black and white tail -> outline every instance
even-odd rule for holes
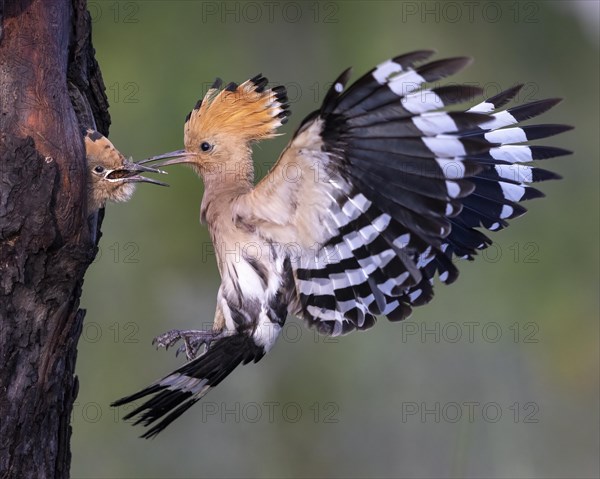
[[[134,425],[142,423],[145,427],[159,421],[140,437],[145,438],[150,438],[154,437],[222,381],[226,377],[239,365],[260,360],[264,354],[263,348],[255,344],[250,336],[243,334],[237,334],[216,340],[208,351],[146,388],[134,394],[115,401],[111,406],[116,407],[136,401],[147,396],[154,395],[124,417],[125,420],[138,417]]]
[[[432,56],[433,51],[417,51],[383,62],[346,89],[350,71],[344,71],[333,84],[321,108],[305,119],[298,132],[317,127],[331,161],[327,164],[330,180],[324,188],[333,188],[330,221],[331,236],[316,255],[304,259],[295,272],[299,297],[299,314],[325,334],[335,335],[372,327],[378,314],[394,321],[406,318],[414,307],[429,302],[433,296],[433,279],[436,274],[442,283],[452,283],[459,275],[453,258],[473,259],[477,251],[488,247],[492,241],[479,229],[498,230],[508,225],[507,220],[521,216],[526,210],[519,202],[542,196],[530,183],[560,178],[556,173],[524,164],[533,160],[541,160],[571,153],[561,148],[524,144],[569,130],[569,126],[552,124],[523,126],[519,123],[544,113],[558,103],[560,99],[547,99],[503,109],[519,92],[522,85],[514,86],[470,108],[450,111],[449,106],[470,101],[482,94],[481,88],[454,84],[438,87],[438,81],[457,72],[470,63],[469,58],[451,58],[414,66]]]

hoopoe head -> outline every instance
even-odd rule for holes
[[[139,182],[145,182],[165,186],[169,186],[159,181],[141,176],[140,173],[144,172],[161,173],[158,169],[141,165],[125,158],[106,137],[94,130],[88,128],[84,133],[88,174],[88,209],[90,213],[104,206],[107,201],[123,202],[130,199],[135,189],[135,184]]]
[[[204,178],[211,169],[248,159],[252,142],[274,137],[278,127],[287,122],[287,118],[290,114],[286,90],[282,85],[266,90],[267,79],[260,74],[239,85],[231,82],[221,90],[221,80],[217,79],[202,100],[198,101],[193,110],[187,115],[184,128],[184,149],[157,156],[143,161],[144,162],[173,158],[158,165],[163,166],[180,163],[190,163]]]

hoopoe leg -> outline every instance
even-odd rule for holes
[[[225,322],[223,314],[219,306],[217,306],[213,327],[211,331],[197,330],[171,330],[154,338],[153,343],[160,347],[167,349],[172,346],[180,340],[183,340],[183,344],[177,350],[176,355],[184,351],[186,352],[186,357],[190,360],[195,358],[201,346],[205,345],[205,351],[209,349],[210,345],[214,341],[230,335],[235,331],[224,330]]]

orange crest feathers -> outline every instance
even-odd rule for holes
[[[284,86],[277,86],[270,89],[264,89],[269,81],[260,74],[239,85],[230,82],[223,90],[219,90],[222,81],[218,78],[202,100],[198,102],[186,119],[184,140],[186,147],[202,140],[205,135],[216,134],[228,134],[245,141],[259,140],[276,136],[276,129],[287,122],[287,118],[290,114],[286,90]]]

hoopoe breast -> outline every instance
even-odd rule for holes
[[[247,334],[253,338],[257,345],[262,346],[266,352],[271,348],[283,326],[287,315],[287,299],[291,293],[290,288],[293,284],[289,257],[278,245],[252,232],[244,231],[243,227],[235,227],[226,235],[215,235],[214,240],[221,271],[222,279],[219,300],[225,319],[226,328]]]

